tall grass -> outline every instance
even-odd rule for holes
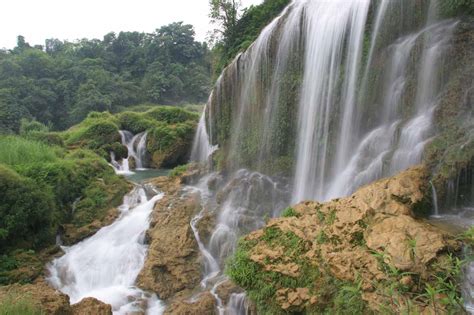
[[[24,296],[19,295],[11,293],[1,299],[0,300],[0,315],[43,315],[46,314],[40,310],[36,305],[31,302],[31,299]]]
[[[42,162],[55,162],[58,158],[59,149],[47,145],[36,141],[26,139],[16,136],[0,136],[0,163],[12,166],[19,165]]]

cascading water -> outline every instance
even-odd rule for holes
[[[201,130],[209,133],[206,141],[204,132],[196,134],[194,152],[209,152],[209,147],[219,145],[227,173],[222,189],[217,193],[219,201],[216,208],[217,223],[207,245],[197,238],[204,256],[210,254],[213,261],[219,265],[219,270],[210,267],[209,259],[205,259],[204,285],[220,284],[222,266],[226,258],[234,251],[238,237],[262,225],[265,217],[275,216],[287,205],[307,199],[323,201],[348,195],[361,186],[382,177],[394,174],[421,161],[425,146],[435,134],[433,119],[439,97],[445,86],[441,76],[446,55],[458,22],[451,20],[440,21],[437,16],[438,1],[384,0],[379,1],[361,0],[294,0],[281,14],[265,28],[248,50],[238,55],[224,71],[218,80],[200,122]],[[231,314],[244,314],[243,303],[244,295],[240,295],[219,310]],[[289,185],[264,185],[254,182],[253,177],[274,183],[276,175]],[[199,153],[194,156],[194,161],[205,161],[208,155]],[[275,202],[274,192],[284,197]],[[258,202],[252,201],[253,195],[258,196]]]
[[[147,312],[147,314],[160,314],[164,308],[156,295],[147,293],[134,286],[138,274],[143,266],[148,247],[144,243],[145,233],[149,226],[149,217],[157,200],[162,198],[164,194],[156,192],[153,187],[143,186],[136,188],[124,198],[124,204],[118,209],[122,212],[120,218],[111,225],[103,228],[91,237],[71,247],[64,247],[65,255],[53,261],[48,268],[50,275],[48,280],[51,285],[69,296],[72,303],[76,303],[86,297],[94,297],[106,303],[111,304],[115,314],[128,314],[134,312]],[[147,194],[154,194],[150,199]]]
[[[116,161],[116,158],[114,152],[111,152],[111,163],[115,170],[117,174],[129,175],[134,173],[130,169],[130,158],[133,158],[135,165],[135,169],[139,170],[143,170],[145,162],[146,150],[147,132],[143,132],[136,135],[134,135],[128,131],[124,130],[120,130],[121,140],[123,145],[127,147],[128,154],[127,158],[123,158],[121,162]]]
[[[217,146],[211,146],[206,126],[206,115],[207,105],[204,109],[200,119],[198,125],[193,144],[191,155],[191,161],[200,162],[206,162],[209,157],[217,148]]]

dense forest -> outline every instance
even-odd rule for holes
[[[11,50],[0,50],[0,132],[18,132],[21,118],[33,119],[45,124],[54,130],[61,130],[81,121],[92,111],[119,111],[129,106],[144,103],[161,104],[201,103],[206,101],[210,86],[210,54],[207,45],[196,41],[193,26],[177,22],[161,27],[151,34],[135,32],[108,33],[101,39],[83,39],[76,42],[69,42],[56,39],[47,39],[44,46],[30,46],[22,36],[18,36],[17,45]]]

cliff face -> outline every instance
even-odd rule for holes
[[[227,272],[234,281],[246,290],[250,298],[256,302],[260,312],[277,314],[289,311],[311,313],[337,312],[357,314],[388,311],[397,313],[428,312],[441,313],[459,310],[460,293],[457,284],[461,262],[453,255],[460,251],[460,242],[424,221],[416,219],[413,214],[425,202],[428,174],[425,168],[416,167],[391,178],[384,179],[362,188],[349,197],[324,203],[303,202],[286,211],[286,217],[273,219],[263,228],[252,233],[242,239],[235,255],[228,265]]]
[[[366,7],[359,1],[345,22],[343,12],[326,23],[322,11],[331,9],[297,0],[261,32],[260,36],[249,49],[241,54],[223,71],[211,95],[206,111],[207,127],[212,145],[218,145],[220,150],[213,156],[217,166],[227,171],[247,168],[271,175],[284,175],[294,182],[293,202],[305,199],[325,200],[352,193],[359,187],[383,176],[390,176],[410,166],[424,161],[439,180],[434,181],[438,189],[450,178],[454,177],[472,159],[472,105],[473,59],[472,55],[474,26],[472,17],[462,16],[446,19],[436,10],[440,7],[435,0],[410,1],[401,0],[385,2],[370,1]]]

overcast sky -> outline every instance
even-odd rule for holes
[[[57,38],[62,40],[66,39],[71,41],[81,38],[101,38],[108,32],[130,31],[151,32],[163,25],[178,21],[183,21],[188,24],[194,24],[198,40],[204,41],[210,28],[208,14],[208,0],[73,0],[5,0],[2,4],[2,8],[0,12],[0,48],[13,48],[16,44],[16,35],[23,35],[30,44],[44,44],[45,38]],[[241,0],[244,6],[261,3],[263,0]]]

